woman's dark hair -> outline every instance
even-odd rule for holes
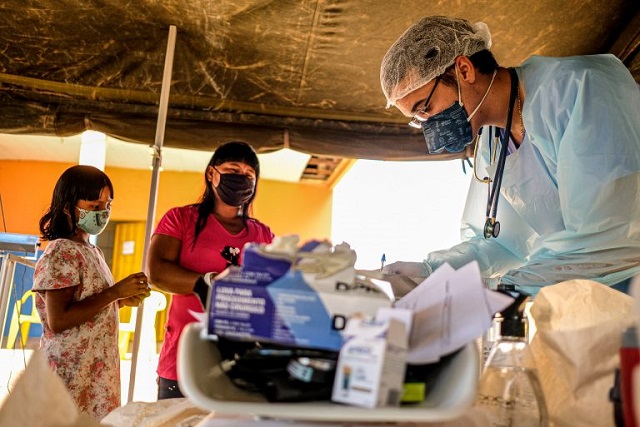
[[[490,50],[485,49],[477,52],[468,57],[469,59],[480,74],[490,74],[498,68],[498,63]],[[440,77],[441,82],[448,86],[456,87],[457,82],[454,69],[455,64],[450,65]]]
[[[100,170],[92,166],[78,165],[69,168],[61,175],[55,186],[50,206],[39,222],[40,231],[43,239],[51,241],[60,238],[68,238],[77,231],[77,216],[74,208],[79,200],[98,200],[104,187],[109,187],[112,199],[114,195],[113,186],[108,176]]]
[[[260,172],[259,161],[256,153],[250,145],[246,143],[238,141],[230,141],[218,147],[213,154],[205,171],[205,189],[196,206],[198,207],[198,218],[196,223],[195,232],[194,245],[201,231],[205,228],[209,215],[213,212],[215,205],[215,195],[211,184],[207,179],[207,170],[209,166],[215,167],[227,162],[241,162],[246,164],[253,168],[255,172],[255,183],[254,192],[249,201],[242,206],[242,217],[245,224],[249,216],[249,209],[256,195]]]

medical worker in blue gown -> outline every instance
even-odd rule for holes
[[[384,273],[424,278],[445,262],[457,269],[474,259],[479,263],[483,275],[535,295],[541,287],[572,279],[591,279],[607,285],[617,285],[640,273],[640,90],[630,73],[616,57],[607,54],[558,58],[533,56],[515,69],[499,67],[490,51],[491,41],[489,30],[484,23],[473,24],[463,19],[433,16],[424,18],[408,29],[388,50],[381,64],[381,85],[387,100],[411,120],[410,125],[422,129],[429,153],[466,151],[475,158],[474,173],[462,221],[462,243],[449,249],[429,253],[423,262],[396,262],[385,267]],[[429,197],[429,186],[446,185],[446,181],[425,183],[423,197]]]

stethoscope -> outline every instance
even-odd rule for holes
[[[509,68],[511,79],[510,97],[506,127],[502,137],[500,153],[492,184],[488,191],[487,205],[486,210],[486,219],[484,229],[484,237],[488,239],[492,237],[497,238],[500,232],[500,222],[496,220],[499,196],[506,159],[514,108],[518,90],[518,77],[514,68]],[[489,141],[492,141],[494,132],[496,141],[498,132],[493,126],[489,126]],[[491,183],[491,179],[487,177],[479,181]],[[474,151],[474,166],[477,164]],[[476,153],[479,139],[476,142]],[[478,137],[482,134],[479,132]]]

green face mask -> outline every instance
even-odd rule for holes
[[[91,235],[98,235],[103,231],[109,222],[110,214],[110,210],[90,211],[76,207],[80,213],[77,225],[79,228]]]

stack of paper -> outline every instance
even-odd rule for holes
[[[407,362],[413,364],[436,363],[441,357],[451,353],[479,337],[490,327],[494,314],[505,309],[513,300],[510,296],[487,289],[483,284],[478,264],[474,261],[456,270],[446,263],[396,302],[394,307],[409,309],[413,311],[413,321],[410,335],[409,350]],[[384,275],[376,271],[358,271],[357,273],[375,281],[388,281],[393,289],[406,286],[412,279],[402,276]]]

